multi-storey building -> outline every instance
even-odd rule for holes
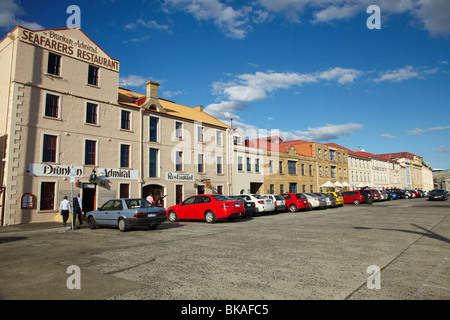
[[[0,42],[0,136],[3,165],[1,176],[3,202],[0,225],[59,220],[59,204],[63,197],[80,194],[83,200],[83,211],[93,210],[110,198],[119,197],[146,197],[149,192],[161,195],[164,206],[177,203],[189,195],[200,193],[227,193],[229,171],[223,160],[227,157],[227,126],[203,112],[202,106],[191,108],[158,97],[158,83],[147,82],[147,95],[118,88],[120,62],[112,58],[79,29],[69,28],[34,31],[18,26]]]

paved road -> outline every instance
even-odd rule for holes
[[[198,300],[257,300],[350,299],[364,300],[417,299],[450,299],[450,202],[431,202],[426,199],[409,199],[375,203],[371,205],[346,205],[342,208],[264,216],[235,222],[221,221],[212,225],[204,222],[186,221],[175,223],[166,222],[156,230],[139,229],[125,233],[112,229],[91,230],[86,227],[71,232],[59,227],[33,229],[6,227],[0,229],[0,296],[4,299],[94,299]],[[68,290],[67,279],[73,275],[66,270],[73,265],[80,267],[80,289]],[[368,266],[378,266],[381,271],[378,278],[370,281],[368,289]]]

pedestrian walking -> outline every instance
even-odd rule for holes
[[[152,194],[153,193],[149,193],[146,199],[150,204],[154,205],[154,200]]]
[[[69,213],[71,210],[71,206],[67,196],[64,196],[64,199],[61,201],[60,206],[60,211],[63,218],[63,225],[66,226],[67,221],[69,217]]]
[[[80,197],[80,194],[78,194],[76,198],[75,196],[73,199],[73,206],[74,222],[73,221],[74,225],[78,216],[78,218],[80,227],[83,223],[82,218],[82,201]]]

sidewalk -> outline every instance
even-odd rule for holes
[[[58,231],[63,231],[68,230],[67,227],[71,228],[71,223],[68,222],[65,228],[61,222],[46,222],[32,223],[15,225],[7,226],[0,227],[0,236],[3,234],[12,232],[33,231],[37,231],[51,229],[58,229]],[[85,222],[79,227],[77,222],[75,226],[75,230],[78,228],[85,228],[89,226]]]

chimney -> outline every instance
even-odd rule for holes
[[[199,106],[194,107],[194,109],[199,110],[197,111],[203,112],[203,106],[199,105]]]
[[[159,101],[158,91],[159,85],[159,83],[154,81],[148,81],[146,84],[147,89],[146,100],[142,107],[147,109],[154,110],[161,112],[165,112]]]

